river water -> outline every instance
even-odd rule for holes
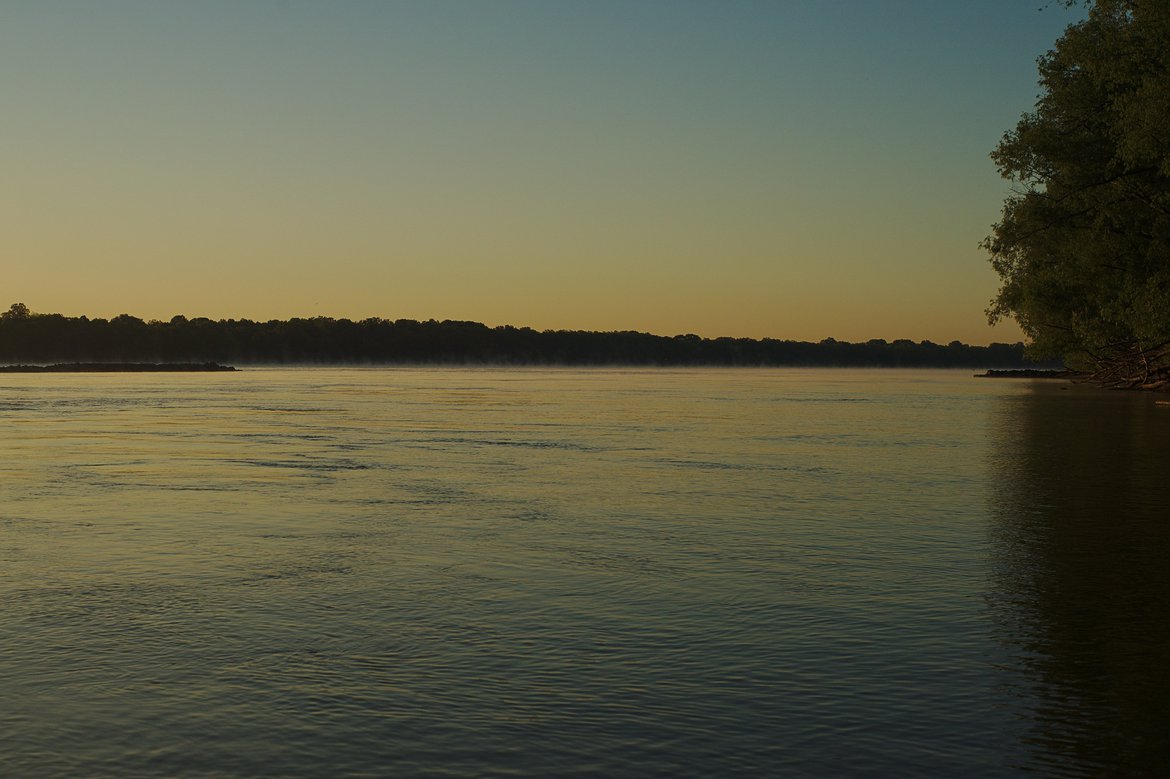
[[[945,776],[1087,776],[1151,774],[1170,760],[1170,411],[1145,394],[1113,394],[1050,382],[972,379],[969,372],[812,370],[330,369],[253,369],[234,374],[2,375],[0,383],[0,774],[6,777]]]

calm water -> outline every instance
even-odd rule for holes
[[[1022,381],[974,381],[968,372],[744,370],[303,370],[252,370],[233,375],[3,375],[0,386],[0,776],[266,776],[1087,776],[1151,774],[1170,760],[1170,413],[1149,397]]]

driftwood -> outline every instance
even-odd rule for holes
[[[1170,392],[1170,343],[1163,343],[1149,348],[1137,341],[1111,345],[1101,352],[1090,355],[1093,368],[1084,374],[1084,380],[1109,389],[1133,389],[1163,392]]]

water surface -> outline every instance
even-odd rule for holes
[[[1170,469],[1170,412],[1145,397],[1028,381],[976,381],[966,372],[779,370],[264,369],[225,375],[10,375],[0,381],[0,774],[7,776],[940,776],[1091,776],[1152,770],[1167,760],[1170,690],[1170,530],[1164,517]]]

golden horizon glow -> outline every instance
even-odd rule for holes
[[[9,98],[5,186],[0,190],[7,297],[40,312],[167,319],[176,314],[261,320],[306,316],[458,319],[548,329],[618,330],[800,340],[884,338],[982,343],[1020,340],[1015,326],[987,327],[983,312],[998,283],[978,245],[995,219],[1005,190],[986,155],[1035,94],[1033,61],[1071,17],[998,3],[994,25],[984,9],[956,9],[918,1],[904,19],[862,3],[848,3],[848,13],[756,3],[672,5],[475,3],[453,2],[393,4],[149,4],[22,6],[0,10],[0,87]]]

